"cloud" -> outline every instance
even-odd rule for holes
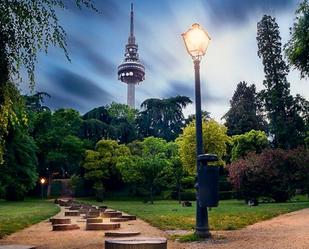
[[[104,55],[95,50],[96,46],[96,44],[91,44],[90,45],[89,40],[86,40],[81,37],[71,36],[69,39],[69,45],[71,54],[78,54],[79,60],[84,61],[85,64],[89,64],[87,65],[93,70],[100,75],[104,77],[114,77],[116,74],[116,65],[113,63]]]
[[[75,107],[81,111],[87,111],[91,107],[98,105],[103,105],[108,103],[112,101],[112,96],[106,91],[102,89],[93,82],[85,77],[67,70],[59,67],[55,67],[47,73],[48,82],[52,82],[52,89],[50,85],[48,90],[44,90],[51,94],[52,98],[51,100],[57,104],[53,105],[58,108],[62,106],[71,107]]]
[[[193,102],[195,98],[195,89],[194,82],[180,81],[172,81],[167,84],[170,86],[168,90],[163,93],[164,98],[180,95],[189,97]],[[221,104],[227,101],[224,97],[218,96],[212,94],[208,91],[206,91],[202,93],[202,103],[206,104],[210,103],[215,104]]]
[[[247,21],[250,17],[251,14],[257,11],[261,11],[270,14],[275,11],[280,11],[295,5],[295,0],[246,0],[248,1],[240,0],[219,0],[221,1],[215,0],[204,0],[203,3],[205,9],[209,10],[208,12],[211,16],[210,20],[213,20],[216,24],[221,25],[227,23],[233,22],[240,23]]]

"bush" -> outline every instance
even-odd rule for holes
[[[235,191],[220,191],[219,194],[219,199],[221,200],[225,200],[234,199],[235,197]]]
[[[181,201],[195,201],[196,199],[196,190],[194,189],[186,189],[188,190],[184,190],[184,192],[181,192]],[[176,194],[176,198],[174,199],[178,199],[177,196],[177,192]]]
[[[229,179],[234,187],[246,200],[255,199],[262,196],[271,198],[277,202],[284,202],[295,195],[296,189],[301,188],[309,189],[308,187],[309,171],[309,152],[303,148],[298,148],[298,149],[286,151],[281,149],[271,149],[263,151],[262,153],[258,155],[253,153],[249,154],[245,159],[241,159],[228,165],[229,175]]]
[[[242,158],[248,154],[250,152],[254,152],[258,154],[262,152],[263,150],[269,146],[269,144],[266,133],[263,131],[252,130],[250,131],[240,135],[236,135],[232,137],[232,148],[231,153],[232,155],[231,160],[234,161],[238,159]]]
[[[86,180],[82,177],[75,175],[73,175],[70,180],[71,180],[70,183],[73,189],[74,193],[74,197],[82,197],[89,196],[93,195],[93,191],[92,189],[91,182],[90,182]]]

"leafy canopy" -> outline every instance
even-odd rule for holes
[[[261,131],[252,130],[248,132],[240,135],[236,135],[232,137],[232,161],[234,161],[241,158],[245,156],[250,152],[261,153],[265,148],[269,146],[269,141],[268,141],[266,133],[263,131]]]
[[[67,58],[69,58],[66,48],[66,32],[60,24],[56,11],[58,9],[68,8],[64,0],[5,0],[0,2],[0,36],[5,42],[8,59],[9,72],[14,75],[19,75],[19,70],[22,65],[26,68],[31,84],[34,85],[34,77],[35,65],[37,61],[37,53],[42,50],[46,52],[50,45],[59,47],[63,50]],[[74,0],[78,7],[84,6],[95,9],[92,0]]]
[[[309,77],[309,18],[309,4],[308,0],[304,0],[304,1],[300,3],[296,11],[296,16],[295,21],[291,30],[291,37],[286,45],[285,50],[289,63],[293,66],[300,71],[301,78]]]
[[[217,155],[219,159],[218,164],[220,165],[224,165],[224,162],[222,158],[226,155],[227,144],[230,140],[230,138],[227,134],[227,128],[212,119],[208,121],[203,121],[202,127],[203,135],[203,143],[204,153],[212,153]],[[195,174],[196,168],[196,135],[195,122],[196,121],[192,122],[183,129],[183,133],[176,139],[176,143],[178,144],[179,148],[179,153],[182,163],[186,170],[192,174]]]
[[[240,82],[237,87],[230,102],[230,110],[222,117],[226,120],[225,125],[228,129],[228,135],[235,135],[242,134],[251,130],[266,130],[266,124],[264,120],[263,121],[263,116],[259,113],[258,108],[259,101],[256,93],[256,89],[255,85],[249,85],[245,82]]]

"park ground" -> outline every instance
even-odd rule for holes
[[[206,243],[208,248],[227,248],[231,249],[240,247],[247,248],[309,248],[309,202],[303,201],[297,201],[281,204],[262,204],[257,207],[249,207],[240,201],[231,200],[221,202],[219,207],[210,211],[210,222],[213,230],[214,239],[207,241],[188,243],[181,243],[174,241],[175,237],[168,230],[188,230],[194,225],[194,207],[184,208],[174,201],[157,201],[154,205],[143,203],[139,201],[105,201],[108,206],[133,214],[136,213],[140,217],[153,225],[162,228],[160,230],[139,219],[124,226],[129,229],[140,229],[144,236],[163,236],[169,238],[169,248],[204,248]],[[12,203],[0,202],[0,215],[1,229],[9,224],[16,225],[6,230],[7,234],[26,226],[30,227],[0,239],[0,244],[7,244],[14,243],[39,245],[39,248],[102,248],[104,236],[104,231],[86,231],[82,229],[77,231],[59,232],[52,232],[51,227],[46,218],[59,210],[50,201],[28,200],[26,202]],[[287,214],[252,225],[248,225],[283,213]],[[29,226],[40,220],[45,220],[35,225]],[[286,213],[299,209],[304,209],[291,213]],[[226,230],[242,228],[242,229],[231,231]]]

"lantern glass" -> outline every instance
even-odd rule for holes
[[[200,60],[202,56],[206,53],[209,43],[211,39],[209,35],[199,24],[196,23],[192,25],[192,26],[189,30],[182,34],[183,39],[187,50],[188,52],[195,61],[197,59]]]

